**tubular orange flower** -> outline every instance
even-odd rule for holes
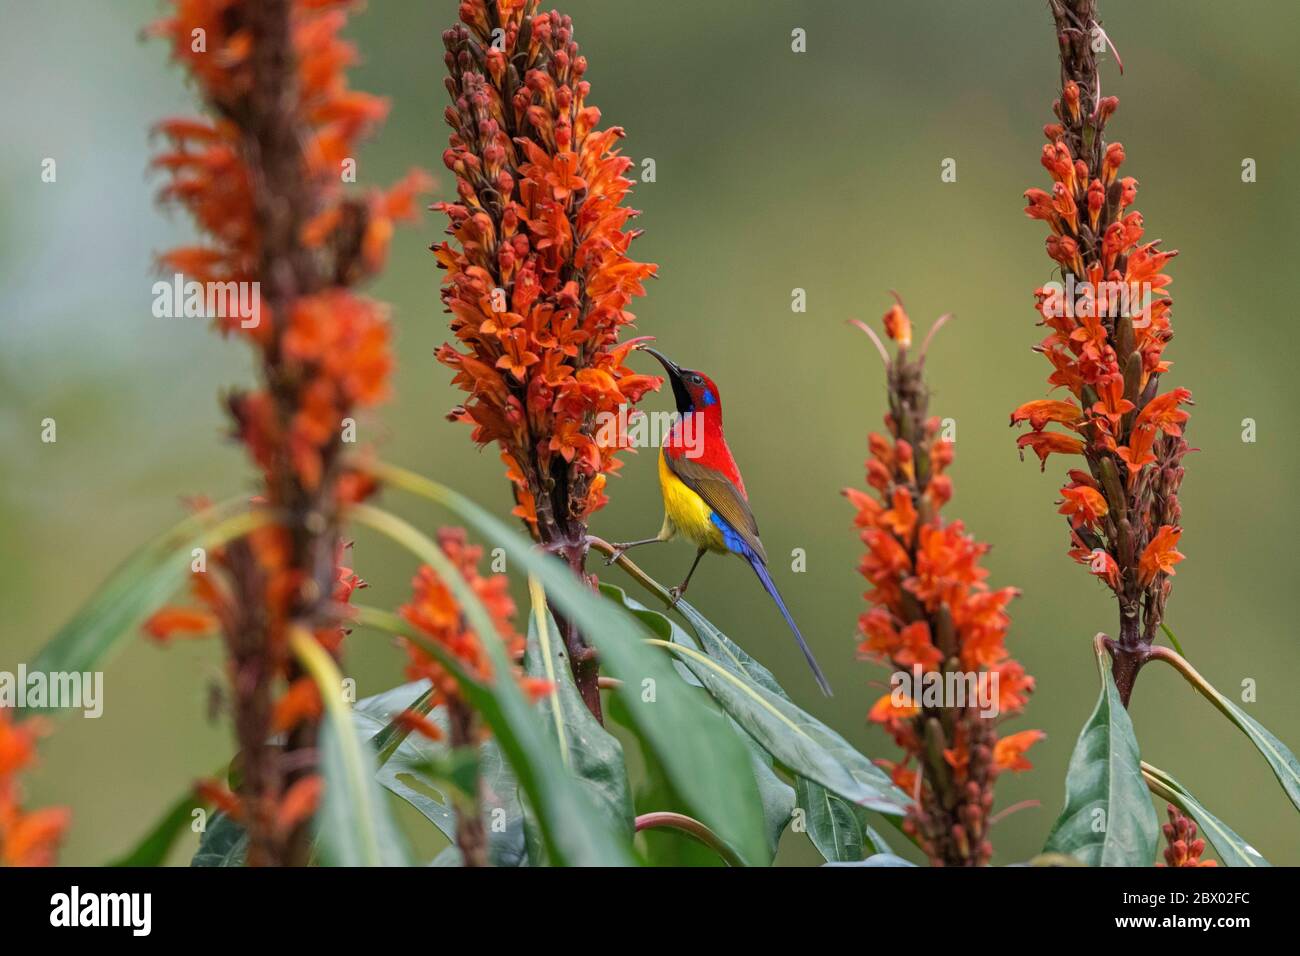
[[[30,811],[21,806],[21,792],[18,775],[34,763],[36,740],[44,732],[44,725],[36,719],[29,719],[20,724],[14,723],[5,709],[0,708],[0,866],[49,866],[55,863],[58,847],[70,822],[71,814],[67,808],[48,808]]]
[[[1049,334],[1036,348],[1053,365],[1049,385],[1070,391],[1072,401],[1041,400],[1026,403],[1012,414],[1012,425],[1028,422],[1032,430],[1017,439],[1019,449],[1033,449],[1045,469],[1049,454],[1080,454],[1087,468],[1062,492],[1071,538],[1070,554],[1115,592],[1120,610],[1120,633],[1113,649],[1116,680],[1126,704],[1134,678],[1163,618],[1174,563],[1183,557],[1172,549],[1181,531],[1178,497],[1187,445],[1183,435],[1192,393],[1182,387],[1160,394],[1160,380],[1170,367],[1162,352],[1172,338],[1171,307],[1163,266],[1177,253],[1160,251],[1158,241],[1142,242],[1144,226],[1141,214],[1128,209],[1136,196],[1137,180],[1117,175],[1126,158],[1122,145],[1105,141],[1106,125],[1118,106],[1118,98],[1101,96],[1092,31],[1100,29],[1095,0],[1048,0],[1056,21],[1062,69],[1062,96],[1054,105],[1058,122],[1047,126],[1042,161],[1054,183],[1051,196],[1038,188],[1027,192],[1027,216],[1049,223],[1048,252],[1061,267],[1061,283],[1036,290],[1037,311]],[[1074,435],[1045,430],[1052,422],[1065,425]]]
[[[901,335],[886,333],[900,344],[894,357],[886,362],[890,413],[884,418],[888,435],[870,434],[867,482],[880,498],[853,488],[844,492],[856,509],[855,523],[868,550],[858,568],[872,586],[865,596],[872,606],[859,620],[860,654],[913,679],[934,675],[950,687],[957,679],[992,689],[997,698],[987,710],[971,699],[934,701],[915,688],[907,695],[897,686],[873,705],[868,718],[883,727],[906,753],[900,763],[885,762],[898,786],[917,796],[905,825],[936,865],[982,865],[992,858],[988,829],[995,778],[1000,771],[1030,769],[1023,753],[1044,735],[1028,730],[998,739],[998,722],[1022,711],[1035,682],[1006,652],[1007,605],[1019,593],[1013,588],[990,590],[980,561],[989,548],[968,535],[960,521],[945,523],[939,513],[951,496],[951,482],[943,472],[952,461],[953,445],[940,435],[939,419],[927,418],[928,392],[922,377],[924,354],[911,361]],[[886,316],[887,327],[911,329],[900,302]],[[883,356],[889,353],[868,325],[858,323],[875,341]]]
[[[636,340],[619,343],[620,333],[635,320],[627,308],[657,267],[632,261],[626,252],[637,232],[625,228],[636,212],[622,204],[632,183],[623,175],[632,163],[615,149],[623,129],[598,130],[599,110],[587,104],[586,57],[580,56],[569,17],[537,12],[539,0],[463,0],[458,24],[443,35],[452,105],[444,115],[453,132],[443,160],[456,175],[458,200],[436,205],[449,218],[452,241],[433,246],[439,267],[446,271],[442,292],[456,342],[440,347],[437,359],[455,371],[453,382],[469,396],[450,417],[471,424],[476,443],[497,443],[514,487],[515,512],[538,540],[561,552],[579,574],[586,555],[587,518],[605,503],[606,477],[616,471],[628,438],[598,430],[598,417],[638,401],[661,380],[632,372],[623,364]],[[580,690],[596,714],[594,658],[573,629],[562,622]]]
[[[310,815],[318,788],[313,767],[319,702],[298,682],[302,675],[287,648],[288,629],[296,624],[311,631],[334,654],[344,634],[339,608],[361,582],[341,565],[340,510],[375,486],[345,456],[344,426],[356,412],[385,398],[391,365],[386,309],[351,289],[382,268],[395,221],[414,217],[414,197],[431,185],[427,176],[415,170],[390,190],[350,196],[343,187],[359,141],[387,115],[386,101],[349,88],[345,71],[356,59],[355,50],[339,36],[353,3],[342,0],[172,0],[169,15],[150,26],[195,80],[212,119],[168,119],[157,126],[167,145],[153,163],[166,177],[160,199],[187,209],[205,236],[203,243],[160,255],[161,267],[190,281],[246,290],[256,306],[252,314],[213,316],[220,332],[248,340],[262,375],[259,388],[231,393],[226,402],[238,437],[263,475],[260,500],[279,514],[279,523],[264,527],[210,556],[216,568],[194,574],[193,589],[205,611],[165,609],[152,617],[145,630],[159,640],[208,630],[219,624],[227,646],[243,772],[239,798],[250,839],[249,864],[305,863],[310,847]],[[273,728],[287,734],[283,748],[267,745]],[[274,700],[281,684],[291,689],[279,703]]]

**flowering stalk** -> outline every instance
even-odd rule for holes
[[[446,271],[442,293],[457,344],[443,344],[437,359],[455,371],[453,382],[470,396],[450,417],[471,424],[477,444],[496,443],[514,487],[515,511],[536,539],[563,556],[577,574],[584,575],[587,522],[604,503],[607,476],[617,470],[627,436],[599,428],[601,417],[638,402],[660,380],[631,372],[623,363],[636,341],[619,342],[620,331],[634,321],[627,307],[657,267],[632,261],[626,251],[636,232],[624,228],[636,211],[622,205],[631,183],[623,174],[632,163],[615,150],[622,128],[597,129],[600,111],[586,104],[589,88],[569,17],[537,12],[538,0],[463,0],[458,24],[443,35],[452,105],[444,115],[453,132],[443,161],[456,175],[458,200],[437,205],[449,218],[452,241],[433,246],[439,266]],[[589,710],[600,717],[595,654],[570,622],[561,621],[576,681]]]
[[[1170,366],[1161,356],[1172,335],[1168,276],[1161,271],[1176,252],[1159,251],[1159,241],[1141,242],[1145,230],[1141,214],[1131,209],[1138,181],[1117,174],[1126,156],[1122,144],[1105,141],[1105,126],[1119,105],[1116,96],[1101,97],[1096,58],[1101,32],[1093,0],[1050,0],[1060,47],[1062,94],[1053,106],[1058,121],[1046,126],[1042,162],[1054,182],[1051,191],[1029,189],[1027,215],[1048,223],[1047,254],[1059,264],[1063,285],[1036,289],[1037,308],[1050,334],[1035,348],[1054,366],[1048,383],[1068,390],[1072,400],[1042,399],[1025,403],[1011,414],[1012,425],[1027,422],[1032,430],[1017,439],[1020,449],[1031,448],[1043,464],[1052,453],[1081,455],[1085,468],[1071,469],[1059,509],[1069,522],[1072,557],[1115,592],[1120,612],[1119,639],[1110,642],[1115,680],[1125,706],[1164,615],[1182,531],[1178,492],[1188,445],[1183,436],[1191,394],[1185,387],[1160,392],[1161,378]],[[1069,432],[1046,431],[1055,422]]]
[[[58,847],[70,822],[70,811],[65,808],[46,808],[32,811],[24,810],[18,775],[34,763],[36,740],[45,727],[39,719],[29,719],[20,724],[13,722],[4,708],[0,708],[0,866],[49,866],[55,863]]]
[[[491,679],[491,662],[478,635],[468,626],[458,604],[447,586],[428,565],[421,567],[413,581],[413,598],[399,612],[410,624],[453,656],[470,677],[485,682]],[[509,594],[509,579],[501,573],[483,577],[477,572],[483,549],[468,544],[463,529],[442,529],[438,536],[439,547],[474,591],[491,618],[511,660],[523,657],[526,641],[513,625],[516,608]],[[447,713],[451,749],[476,748],[487,731],[476,713],[463,696],[455,679],[420,643],[402,637],[409,658],[408,677],[431,680],[434,690],[431,706],[444,705]],[[474,792],[466,795],[465,805],[458,808],[456,840],[464,866],[488,866],[488,842],[482,816],[479,778],[475,775]],[[408,710],[397,719],[409,729],[434,740],[442,737],[439,728],[417,713]],[[516,675],[526,693],[534,696],[547,692],[546,682]]]
[[[205,610],[164,609],[146,627],[156,638],[221,629],[227,648],[239,746],[239,798],[228,806],[249,831],[249,865],[306,863],[316,792],[315,745],[320,704],[314,685],[288,652],[287,635],[293,627],[306,627],[334,654],[343,636],[340,611],[359,580],[341,565],[340,509],[374,485],[344,455],[345,429],[354,411],[385,398],[391,364],[385,308],[350,291],[351,286],[381,269],[395,220],[414,216],[413,196],[427,186],[427,177],[415,171],[390,191],[349,198],[342,193],[358,140],[386,116],[386,101],[348,88],[344,69],[356,59],[353,48],[338,37],[352,4],[341,0],[173,0],[171,15],[153,24],[150,33],[165,38],[199,87],[212,119],[170,119],[158,125],[169,146],[154,162],[169,177],[160,198],[188,209],[206,236],[204,245],[175,249],[160,257],[164,269],[210,285],[237,283],[259,303],[254,322],[215,316],[220,331],[246,339],[258,357],[260,388],[232,393],[226,401],[238,437],[262,473],[261,500],[276,511],[277,521],[212,556],[221,574],[196,573],[193,587]],[[281,748],[270,745],[272,731],[285,735]],[[281,680],[289,689],[277,701]]]
[[[923,379],[925,346],[911,359],[911,324],[900,302],[884,316],[884,328],[898,347],[893,357],[868,325],[856,323],[875,343],[886,363],[889,410],[884,419],[888,435],[870,434],[866,482],[875,493],[849,488],[843,492],[857,510],[855,523],[868,550],[858,569],[872,586],[865,596],[872,607],[859,620],[862,656],[885,665],[912,686],[909,694],[900,680],[872,706],[868,719],[883,726],[906,753],[899,763],[882,762],[899,786],[915,796],[904,826],[936,865],[976,866],[989,863],[992,853],[989,831],[995,777],[1002,771],[1030,769],[1023,753],[1044,735],[1035,729],[998,737],[998,721],[1021,711],[1035,683],[1003,646],[1009,620],[1004,608],[1019,592],[1012,587],[989,591],[979,562],[989,548],[965,533],[962,521],[944,522],[939,513],[952,494],[951,479],[944,473],[953,458],[953,444],[941,436],[939,419],[927,417],[928,391]],[[989,694],[982,703],[969,694],[958,700],[921,691],[926,686],[986,688]]]
[[[1168,823],[1163,825],[1162,830],[1167,845],[1164,851],[1164,863],[1156,862],[1157,867],[1217,867],[1216,861],[1200,859],[1206,848],[1205,841],[1198,837],[1198,829],[1194,821],[1187,817],[1172,804],[1167,804]]]

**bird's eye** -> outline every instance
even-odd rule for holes
[[[703,381],[701,377],[697,374],[691,376],[691,382],[696,385],[702,385]]]

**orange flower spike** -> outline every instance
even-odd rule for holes
[[[1003,716],[1021,710],[1033,688],[1033,680],[1008,656],[1004,641],[1010,621],[1004,610],[1018,592],[1013,588],[989,591],[981,561],[988,548],[965,533],[960,522],[944,523],[939,508],[953,493],[946,470],[953,460],[953,444],[941,438],[940,420],[926,415],[928,399],[920,360],[910,362],[899,336],[887,335],[899,344],[892,359],[886,354],[890,412],[884,420],[890,434],[869,436],[868,485],[877,492],[845,490],[855,509],[854,523],[867,550],[858,567],[871,586],[866,595],[871,607],[859,617],[859,654],[899,672],[945,675],[951,669],[998,677],[998,705]],[[887,731],[906,756],[900,762],[880,762],[915,798],[904,826],[936,865],[982,865],[990,860],[987,813],[993,802],[992,784],[1000,768],[994,756],[996,737],[993,720],[973,709],[923,699],[923,686],[902,702],[896,688],[873,703],[868,717]],[[1078,422],[1082,414],[1078,406],[1068,402],[1045,402],[1020,409],[1013,421],[1029,421],[1039,430],[1050,421]],[[1010,737],[1001,754],[1006,765],[1028,766],[1022,755],[1039,732]],[[943,762],[936,768],[929,759],[936,732]],[[924,775],[908,768],[916,758],[926,767]],[[1034,431],[1041,442],[1066,438]]]
[[[1046,287],[1035,291],[1036,309],[1049,334],[1034,348],[1053,365],[1048,384],[1069,389],[1081,409],[1078,419],[1067,421],[1065,408],[1030,402],[1013,413],[1012,422],[1029,421],[1034,433],[1018,437],[1019,449],[1033,448],[1043,468],[1052,453],[1080,454],[1088,467],[1073,471],[1058,508],[1070,520],[1070,556],[1114,590],[1120,609],[1119,656],[1152,642],[1163,617],[1173,565],[1181,556],[1172,548],[1181,515],[1177,494],[1183,474],[1181,458],[1189,450],[1183,436],[1190,394],[1183,388],[1152,398],[1153,377],[1169,371],[1161,353],[1172,337],[1169,277],[1161,271],[1173,254],[1160,252],[1158,242],[1143,243],[1145,223],[1133,208],[1138,180],[1119,175],[1126,159],[1124,147],[1103,135],[1119,104],[1116,97],[1100,95],[1095,49],[1071,43],[1061,45],[1062,93],[1052,107],[1059,121],[1044,128],[1050,141],[1040,160],[1054,183],[1051,214],[1046,213],[1047,193],[1030,190],[1030,216],[1049,221],[1046,251],[1061,268],[1063,282],[1076,281],[1074,310],[1061,309],[1062,296]],[[1058,38],[1077,31],[1070,5],[1052,5]],[[1088,230],[1075,239],[1068,216],[1071,200],[1086,207]],[[1116,289],[1138,287],[1150,292],[1137,306],[1129,303]],[[1054,420],[1079,433],[1080,438],[1045,432],[1046,423]],[[1130,681],[1138,668],[1116,663],[1116,678]],[[1132,686],[1120,686],[1125,701]]]
[[[446,116],[453,131],[444,163],[456,174],[460,203],[439,205],[451,220],[453,241],[436,247],[438,265],[446,271],[442,292],[462,353],[448,345],[438,351],[438,360],[458,371],[454,383],[471,395],[454,417],[474,424],[476,442],[496,441],[511,458],[515,496],[537,536],[549,542],[562,534],[550,516],[563,514],[582,521],[604,502],[604,477],[619,467],[615,444],[597,450],[595,416],[622,403],[634,404],[660,380],[624,370],[619,331],[634,321],[626,307],[657,268],[630,260],[626,253],[635,232],[625,229],[634,212],[622,204],[631,183],[624,176],[631,162],[615,153],[621,129],[596,130],[600,112],[586,105],[585,62],[577,53],[571,20],[556,13],[535,13],[535,6],[516,2],[494,9],[484,0],[465,0],[460,7],[461,24],[444,33],[453,103]],[[495,288],[512,288],[505,324],[479,304]],[[548,471],[551,452],[560,450],[569,470],[568,481],[552,482]],[[461,375],[463,369],[500,369],[493,382],[480,373]],[[544,487],[555,500],[540,510],[535,504]],[[484,323],[491,337],[473,334]],[[516,420],[517,409],[526,409],[527,420]]]
[[[1159,867],[1217,867],[1216,861],[1200,859],[1206,848],[1205,841],[1198,837],[1197,825],[1172,804],[1167,804],[1168,823],[1163,825],[1162,829],[1167,845],[1163,853],[1164,861],[1155,864]]]

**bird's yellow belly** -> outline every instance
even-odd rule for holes
[[[698,495],[678,479],[669,468],[661,451],[659,462],[659,474],[665,509],[667,530],[671,533],[679,533],[699,547],[718,552],[727,552],[727,548],[721,532],[712,521],[712,510]]]

